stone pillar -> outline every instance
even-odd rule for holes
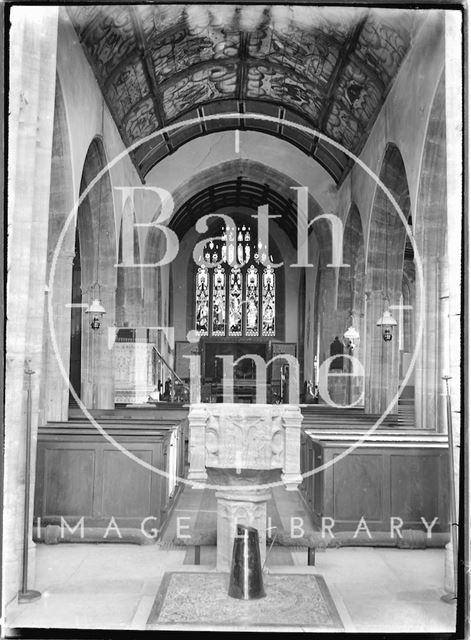
[[[282,417],[282,421],[285,441],[284,446],[284,461],[283,472],[281,478],[287,490],[294,492],[302,481],[302,477],[300,473],[300,451],[302,415],[299,407],[287,405],[284,409]]]
[[[108,328],[113,326],[114,320],[116,290],[114,285],[103,285],[99,287],[91,285],[88,289],[85,296],[88,306],[92,304],[94,298],[98,296],[98,291],[106,313],[102,319],[100,328],[93,330],[90,325],[92,320],[91,314],[83,313],[82,336],[82,401],[88,409],[114,409],[114,377],[113,350],[109,348],[108,338]]]
[[[118,281],[116,317],[118,327],[127,326],[133,327],[146,326],[143,316],[143,305],[141,289],[141,270],[137,267],[125,267],[117,267],[118,275]]]
[[[385,310],[384,295],[382,291],[372,291],[367,294],[366,316],[365,373],[366,377],[365,384],[365,413],[372,414],[382,414],[387,408],[398,391],[399,379],[399,353],[397,327],[393,328],[393,338],[389,343],[383,340],[381,327],[375,325]],[[397,413],[397,400],[389,413]],[[398,304],[397,300],[390,300],[391,305]]]
[[[421,313],[423,320],[423,336],[421,348],[416,362],[415,373],[415,391],[416,425],[420,428],[436,429],[439,423],[440,409],[440,391],[442,386],[440,378],[440,342],[443,337],[440,331],[439,299],[440,295],[440,266],[437,257],[423,259],[424,289],[424,307],[421,312],[419,308],[420,291],[417,292],[417,304],[416,327],[418,327]],[[411,348],[416,348],[414,343]]]
[[[254,527],[258,530],[261,562],[262,566],[265,561],[266,555],[267,502],[271,497],[271,490],[261,489],[248,491],[226,491],[216,492],[217,504],[217,571],[230,571],[234,539],[237,532],[237,524],[241,524]]]
[[[12,7],[10,39],[9,190],[8,212],[9,216],[7,306],[6,354],[5,443],[3,556],[3,599],[6,604],[15,597],[20,587],[22,563],[23,519],[25,484],[25,432],[26,426],[25,359],[30,359],[32,368],[36,372],[32,381],[32,441],[31,498],[34,494],[36,447],[40,383],[43,372],[44,310],[46,272],[50,184],[55,86],[58,7],[19,7]],[[34,572],[34,547],[30,530],[30,586]],[[30,510],[32,524],[33,500],[31,499]]]
[[[159,268],[152,268],[148,267],[143,269],[143,279],[144,283],[143,300],[143,310],[142,317],[144,326],[159,326],[161,324],[161,318],[159,306],[160,291],[159,288],[159,278],[158,274]]]
[[[53,289],[47,294],[52,297],[53,319],[53,326],[59,355],[67,376],[69,372],[71,317],[71,310],[69,306],[71,297],[72,264],[75,254],[61,251],[57,261]],[[46,306],[47,348],[47,374],[44,379],[45,415],[45,421],[68,421],[69,390],[68,384],[60,369],[57,355],[52,344],[51,327],[49,321],[48,310]]]
[[[114,372],[113,351],[109,348],[108,337],[108,329],[113,326],[115,315],[115,304],[116,288],[114,284],[105,284],[100,287],[101,297],[102,303],[107,311],[103,319],[100,331],[99,340],[99,369],[95,373],[95,386],[94,390],[95,408],[100,409],[114,409]]]
[[[207,474],[205,466],[205,434],[208,415],[207,409],[202,405],[191,405],[188,417],[189,425],[189,458],[190,466],[188,476],[188,480],[193,481],[204,482],[207,478]]]
[[[359,345],[350,350],[350,355],[360,362],[364,371],[365,365],[364,357],[363,330],[364,320],[363,309],[361,312],[354,311],[353,316],[353,327],[359,332]],[[362,396],[364,389],[364,376],[349,375],[345,377],[348,381],[347,386],[348,391],[347,396],[347,404],[355,404]],[[347,370],[350,375],[356,370],[352,362],[348,362]],[[355,405],[358,406],[362,406],[364,400]]]
[[[336,334],[337,325],[335,315],[336,285],[335,272],[334,268],[321,267],[319,280],[320,284],[319,289],[319,314],[320,348],[320,366],[330,355],[330,345]]]
[[[463,17],[457,11],[455,15],[445,15],[446,39],[445,74],[446,82],[446,143],[447,155],[446,162],[447,234],[449,297],[448,302],[449,316],[449,369],[447,373],[451,378],[449,382],[452,414],[452,426],[454,445],[454,462],[456,511],[459,519],[464,515],[459,512],[460,439],[461,427],[461,271],[462,264],[461,245],[463,212],[462,205],[462,184],[463,168],[462,155],[463,133],[461,92],[455,90],[459,84],[462,72],[461,33]],[[452,14],[456,12],[445,12]]]
[[[442,376],[447,375],[450,370],[450,342],[449,319],[449,291],[448,268],[448,258],[441,258],[439,262],[440,270],[439,328],[439,351],[438,366],[439,403],[438,412],[439,410],[437,429],[441,432],[447,432],[447,418],[446,389]]]
[[[343,335],[349,325],[349,309],[342,306],[337,307],[337,291],[338,287],[336,269],[322,266],[321,270],[319,295],[321,296],[320,303],[320,324],[319,328],[320,334],[320,357],[319,368],[325,375],[329,372],[322,367],[323,363],[330,357],[330,346],[336,335],[343,343]],[[349,364],[344,360],[344,366],[342,370],[331,369],[329,365],[330,373],[327,380],[327,385],[330,401],[340,406],[348,405],[352,381],[348,375],[340,375],[349,371]],[[321,396],[321,400],[327,403],[328,399]],[[343,353],[347,354],[346,348]]]

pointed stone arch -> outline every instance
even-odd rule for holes
[[[445,79],[443,73],[436,90],[430,113],[424,144],[419,184],[415,225],[415,236],[423,264],[424,282],[424,338],[416,366],[415,400],[418,426],[422,428],[430,428],[442,431],[446,430],[444,400],[440,392],[442,388],[441,376],[446,372],[446,354],[448,317],[448,285],[447,222],[446,149],[445,90]]]
[[[361,218],[357,205],[351,204],[344,223],[342,244],[343,263],[350,266],[336,269],[325,266],[331,262],[332,248],[332,235],[323,220],[318,231],[320,247],[319,274],[317,289],[316,313],[319,336],[318,359],[321,366],[330,356],[332,342],[337,338],[342,341],[344,333],[351,323],[362,335],[364,276],[365,260],[364,256],[365,246]],[[361,393],[362,381],[346,376],[330,377],[328,381],[329,394],[332,401],[340,405],[348,405],[358,400]],[[343,364],[343,371],[347,374],[350,370],[350,363],[345,359],[331,362],[330,368]],[[348,354],[345,348],[345,354],[358,357],[358,352]]]
[[[370,218],[366,262],[366,281],[365,285],[366,303],[365,375],[365,412],[375,414],[382,414],[397,393],[399,384],[399,344],[397,332],[393,333],[393,338],[389,343],[383,340],[381,328],[375,325],[386,309],[400,305],[401,299],[406,231],[398,214],[382,188],[377,185]],[[404,162],[399,148],[395,144],[387,143],[381,167],[380,178],[396,200],[406,220],[410,218],[410,202],[409,187]],[[397,413],[397,401],[392,408],[391,413]],[[393,316],[398,314],[395,309]]]
[[[49,279],[52,258],[57,246],[58,240],[66,220],[74,206],[74,190],[70,135],[63,93],[59,78],[56,74],[50,189],[49,206],[48,252],[47,278]],[[54,329],[60,358],[66,368],[69,369],[70,349],[71,311],[67,305],[71,302],[72,264],[75,254],[75,232],[74,225],[70,223],[58,254],[53,285],[49,293],[52,303]],[[69,391],[68,385],[60,370],[57,357],[52,346],[49,317],[46,321],[47,330],[45,348],[46,375],[41,379],[42,387],[41,398],[44,398],[43,421],[65,421],[68,417]]]
[[[82,312],[82,400],[87,408],[114,409],[114,383],[112,350],[108,348],[108,328],[114,324],[117,274],[115,265],[117,250],[111,179],[106,171],[86,195],[78,209],[77,222],[80,246],[82,294],[82,303],[91,305],[94,299],[99,297],[107,312],[98,330],[91,330],[88,314]],[[108,163],[101,137],[94,137],[87,152],[83,167],[80,188],[80,196]]]

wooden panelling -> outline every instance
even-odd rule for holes
[[[326,474],[326,482],[329,493],[328,509],[336,521],[355,521],[359,514],[369,520],[381,521],[383,517],[383,494],[384,486],[382,481],[383,469],[383,456],[379,454],[362,454],[346,456],[337,463],[330,467]]]
[[[94,477],[96,453],[93,449],[80,447],[75,450],[58,446],[44,451],[44,487],[43,499],[46,512],[66,515],[79,515],[90,512],[93,507],[93,486],[89,479]]]
[[[434,527],[433,532],[448,531],[448,501],[447,450],[439,447],[434,448],[429,445],[406,447],[389,442],[373,447],[359,447],[322,471],[304,479],[301,489],[315,520],[319,525],[321,516],[334,518],[336,531],[356,531],[360,518],[364,517],[371,531],[391,531],[391,518],[402,518],[404,528],[423,528],[422,517],[429,523],[437,516],[439,520]],[[305,435],[301,455],[302,471],[306,472],[315,467],[330,463],[349,447],[338,442],[318,442]]]
[[[429,522],[438,515],[438,503],[441,461],[439,455],[421,455],[393,454],[391,458],[391,511],[408,523],[419,523],[422,516]]]
[[[311,471],[320,465],[322,454],[321,448],[318,444],[303,434],[301,445],[301,468],[304,473],[308,473],[304,478],[300,489],[313,514],[320,517],[320,513],[314,511],[323,503],[322,493],[324,476],[323,473],[309,473]]]
[[[149,516],[152,512],[151,503],[151,473],[146,469],[116,449],[105,449],[103,453],[103,470],[101,486],[101,509],[103,513],[121,517],[140,516],[144,513]],[[129,452],[144,461],[152,465],[152,449],[140,450],[133,448]]]
[[[172,499],[168,490],[169,484],[166,476],[146,468],[106,441],[97,431],[85,423],[48,425],[39,429],[36,475],[35,516],[41,518],[42,525],[60,523],[62,515],[71,525],[84,515],[85,526],[107,526],[113,516],[119,526],[140,528],[142,521],[149,516],[155,517],[152,526],[159,527]],[[114,430],[116,439],[134,456],[160,470],[166,472],[170,434],[178,428],[176,459],[178,477],[183,475],[185,462],[184,454],[185,440],[182,426],[171,425],[167,427],[146,425],[132,425],[114,424],[108,431]]]

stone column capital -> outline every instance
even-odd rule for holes
[[[208,409],[202,404],[191,405],[188,417],[188,419],[191,425],[200,426],[205,426],[208,418]]]
[[[283,407],[282,418],[282,423],[285,428],[295,428],[300,429],[302,423],[303,417],[301,412],[298,406],[291,405],[287,405]]]

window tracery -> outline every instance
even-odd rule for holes
[[[235,267],[230,270],[229,305],[229,336],[242,336],[242,275],[240,269]]]
[[[208,269],[204,266],[200,266],[197,271],[196,278],[196,330],[203,336],[209,335],[209,276]]]
[[[246,332],[248,336],[257,336],[259,332],[258,329],[258,321],[259,283],[258,272],[254,265],[251,265],[247,271],[246,280],[246,298],[247,302],[246,307]]]
[[[212,335],[217,336],[224,336],[226,331],[226,275],[224,269],[219,265],[214,269],[213,278],[212,307]],[[215,262],[214,258],[218,256],[215,251],[213,254],[213,261]]]
[[[226,336],[270,337],[276,335],[276,277],[274,269],[270,264],[266,265],[268,254],[268,248],[256,243],[249,225],[244,224],[230,227],[222,227],[220,238],[209,238],[200,257],[195,279],[196,321],[196,330],[203,336]]]
[[[275,276],[273,268],[271,266],[267,266],[263,271],[262,280],[262,336],[275,336]]]

